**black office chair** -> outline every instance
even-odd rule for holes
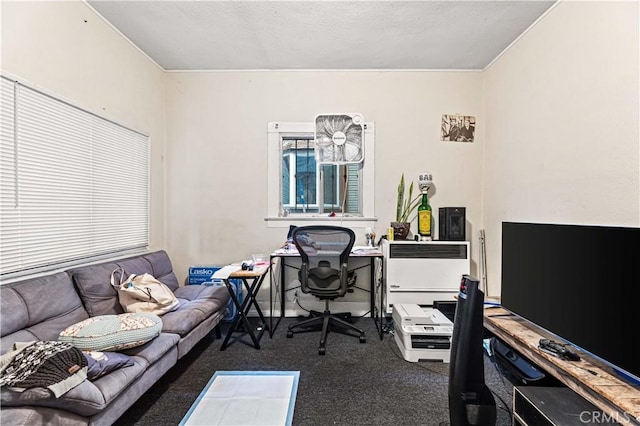
[[[317,225],[313,226],[297,227],[292,234],[292,239],[298,250],[302,260],[299,276],[302,292],[312,294],[325,302],[325,309],[321,316],[317,316],[292,325],[288,327],[287,337],[292,338],[295,330],[300,328],[300,332],[310,331],[309,327],[322,324],[322,329],[318,353],[323,356],[326,352],[325,347],[327,335],[330,330],[349,335],[354,335],[348,331],[354,331],[358,333],[360,343],[365,343],[366,339],[364,331],[332,314],[329,309],[329,301],[343,296],[348,292],[350,279],[354,276],[348,271],[347,264],[348,258],[355,241],[355,233],[350,229],[341,227]]]

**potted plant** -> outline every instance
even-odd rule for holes
[[[391,226],[393,229],[394,239],[399,240],[407,239],[410,229],[410,225],[409,216],[415,211],[419,204],[420,193],[413,199],[413,181],[410,185],[407,197],[405,199],[405,185],[404,174],[402,174],[400,182],[398,186],[397,193],[396,220],[395,222],[391,222]]]

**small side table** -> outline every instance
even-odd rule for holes
[[[268,330],[267,322],[257,302],[256,298],[259,290],[270,268],[270,265],[257,267],[252,271],[239,270],[230,274],[228,278],[223,280],[230,294],[232,300],[237,309],[237,314],[234,320],[231,324],[220,349],[222,351],[226,349],[234,332],[243,332],[249,335],[255,349],[260,349],[259,342],[265,330]],[[242,281],[247,293],[242,303],[240,303],[233,289],[230,279],[239,279]],[[247,316],[253,306],[258,314],[258,325],[252,326]],[[257,330],[257,334],[254,330]]]

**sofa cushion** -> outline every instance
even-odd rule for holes
[[[87,314],[69,276],[63,272],[50,275],[7,284],[0,286],[0,315],[1,349],[4,354],[14,343],[38,340],[47,341],[56,340],[60,332],[70,325],[78,322],[87,318]]]
[[[126,350],[126,354],[130,356],[133,365],[117,369],[93,381],[86,380],[60,397],[55,399],[49,390],[42,388],[34,388],[21,392],[12,391],[3,387],[0,391],[1,397],[0,404],[3,408],[11,406],[43,406],[61,409],[84,416],[92,416],[103,410],[121,394],[131,386],[138,386],[134,381],[150,370],[152,364],[161,365],[160,359],[167,356],[174,357],[168,364],[170,366],[174,365],[177,358],[177,352],[175,348],[180,338],[174,334],[163,333],[156,338],[141,346]]]
[[[17,407],[15,406],[11,407],[5,406],[0,411],[0,424],[7,425],[83,425],[87,424],[87,420],[79,415],[66,411],[53,408],[43,407],[39,407],[35,409],[31,406]]]
[[[179,283],[175,274],[172,268],[172,264],[168,255],[165,251],[162,250],[144,255],[144,257],[150,264],[152,268],[152,275],[175,292],[179,287]]]
[[[130,356],[117,352],[102,352],[92,351],[90,352],[83,352],[86,358],[88,365],[87,378],[90,380],[94,380],[120,368],[133,365],[133,361]]]
[[[138,377],[143,374],[147,367],[145,360],[133,358],[133,365],[116,370],[100,378],[94,382],[86,380],[81,383],[58,398],[55,398],[49,390],[41,387],[29,389],[23,392],[19,392],[3,387],[0,391],[1,398],[0,402],[3,408],[13,406],[42,406],[60,409],[84,416],[91,416],[101,411],[134,381]]]
[[[118,299],[117,292],[110,284],[111,273],[119,266],[115,263],[102,263],[104,264],[93,265],[82,267],[69,271],[84,306],[90,316],[123,314],[124,310],[119,303]]]
[[[175,311],[164,314],[162,318],[163,324],[163,332],[179,334],[182,338],[207,318],[217,312],[224,310],[230,297],[226,286],[214,286],[190,285],[178,288],[175,292],[176,296],[180,302],[179,308]]]
[[[177,345],[181,338],[176,334],[162,332],[158,337],[143,345],[127,349],[122,352],[139,360],[140,359],[147,363],[147,367],[155,363]]]
[[[145,273],[149,273],[152,274],[152,267],[150,263],[142,256],[138,256],[136,257],[127,259],[119,260],[116,262],[118,266],[122,268],[126,273],[126,277],[132,274],[141,275]]]
[[[131,274],[139,275],[149,273],[173,290],[178,289],[178,282],[172,270],[171,261],[165,251],[158,251],[139,256],[137,256],[120,260],[76,268],[69,271],[75,285],[86,310],[90,316],[121,314],[125,312],[118,300],[117,292],[110,284],[111,273],[118,267],[123,268],[127,276]]]
[[[141,345],[158,336],[162,328],[162,321],[158,316],[146,313],[127,313],[118,315],[104,315],[92,317],[70,326],[60,333],[58,340],[72,344],[83,351],[116,351]]]

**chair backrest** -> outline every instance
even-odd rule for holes
[[[355,241],[355,234],[351,229],[337,226],[315,225],[296,228],[292,234],[292,239],[298,250],[302,260],[299,276],[302,292],[313,294],[321,298],[329,299],[342,296],[347,292],[348,271],[347,266],[348,258]]]

